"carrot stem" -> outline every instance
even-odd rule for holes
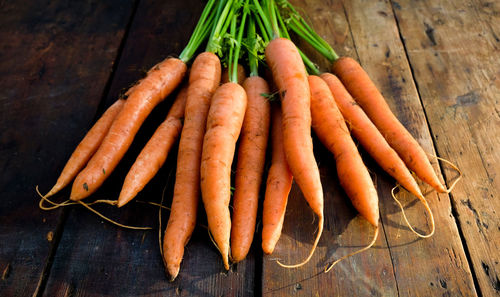
[[[248,62],[250,70],[250,72],[249,76],[258,76],[258,68],[257,45],[257,38],[256,34],[255,21],[254,17],[250,16],[249,20],[247,36],[248,42]]]
[[[190,60],[200,45],[206,38],[208,34],[208,29],[212,27],[212,23],[214,18],[214,14],[212,12],[212,8],[216,0],[209,0],[206,5],[194,30],[187,45],[178,57],[185,63]]]
[[[245,30],[245,26],[246,20],[249,10],[248,4],[249,0],[246,0],[243,7],[243,14],[240,23],[240,28],[238,34],[236,38],[236,44],[234,50],[234,61],[230,59],[230,64],[228,65],[229,69],[229,73],[230,81],[233,82],[238,83],[238,72],[237,70],[239,57],[240,53],[243,34]],[[233,23],[236,28],[237,17],[235,14]]]
[[[212,30],[206,49],[207,52],[216,53],[220,52],[222,36],[223,36],[227,29],[227,26],[225,25],[228,15],[231,11],[235,12],[231,9],[233,5],[233,0],[226,0],[225,3],[224,8],[221,13],[217,16],[216,21]],[[221,4],[225,1],[221,1],[219,5],[223,5]]]
[[[317,66],[298,48],[297,48],[307,70],[309,74],[317,75],[321,74]],[[282,18],[280,14],[281,13],[276,13],[276,17],[280,26],[281,31],[280,29],[281,36],[291,40],[290,36],[286,27],[285,23]],[[279,11],[279,10],[275,3],[275,11]]]
[[[292,4],[291,4],[286,0],[279,0],[278,2],[283,8],[279,11],[284,14],[287,13],[286,9],[288,9],[288,13],[289,14],[285,15],[286,19],[286,23],[291,30],[302,38],[332,63],[338,59],[339,57],[330,45],[318,34],[312,28],[297,11]]]

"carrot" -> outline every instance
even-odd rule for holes
[[[352,139],[346,124],[342,115],[336,104],[332,94],[326,82],[319,77],[311,75],[308,79],[311,91],[311,102],[312,126],[321,142],[334,154],[339,180],[342,187],[351,201],[353,205],[363,217],[375,227],[375,231],[371,242],[366,246],[335,261],[324,270],[327,272],[335,265],[342,260],[369,249],[376,241],[379,232],[378,225],[379,218],[378,197],[375,187],[368,171],[362,160],[357,148]]]
[[[243,87],[246,92],[248,101],[241,132],[235,180],[235,189],[233,199],[233,211],[231,235],[231,246],[232,260],[237,263],[245,258],[250,248],[254,236],[260,188],[264,168],[268,136],[269,132],[270,112],[270,107],[269,100],[261,95],[269,92],[269,88],[266,81],[262,78],[258,76],[251,76],[244,81]]]
[[[311,104],[312,126],[321,142],[333,153],[335,157],[340,184],[360,214],[368,220],[373,226],[377,227],[379,218],[378,203],[378,195],[369,173],[361,158],[356,146],[351,137],[348,129],[340,111],[337,106],[330,90],[327,84],[320,77],[311,75],[309,78],[309,84],[311,91]]]
[[[219,87],[213,96],[207,120],[207,127],[203,143],[203,148],[201,164],[201,189],[203,202],[206,210],[209,228],[223,258],[224,268],[229,269],[229,245],[231,229],[231,220],[229,211],[231,166],[234,155],[236,142],[239,136],[245,113],[247,98],[244,88],[236,83],[230,82]]]
[[[205,132],[206,120],[212,95],[220,83],[221,69],[219,58],[211,52],[205,52],[198,55],[194,61],[190,73],[185,110],[184,125],[182,129],[178,152],[176,178],[170,215],[164,236],[163,247],[164,262],[173,281],[178,274],[184,251],[184,247],[187,243],[194,229],[196,222],[196,216],[200,191],[200,167],[203,137]]]
[[[104,181],[112,172],[128,149],[140,127],[153,108],[174,90],[181,82],[187,68],[184,62],[175,58],[167,58],[152,68],[144,79],[140,80],[130,93],[122,110],[118,115],[109,130],[101,145],[89,162],[83,171],[78,174],[73,185],[70,197],[71,200],[80,200],[95,192]]]
[[[237,80],[238,84],[242,84],[245,80],[246,76],[245,69],[241,64],[238,64],[237,67]],[[229,82],[229,70],[228,68],[224,68],[222,72],[221,79],[221,84],[223,84]]]
[[[277,38],[268,43],[265,51],[266,59],[272,71],[274,79],[281,95],[283,120],[283,139],[287,161],[293,175],[305,198],[314,212],[319,217],[318,226],[318,232],[309,256],[301,263],[294,265],[284,265],[288,267],[298,267],[308,262],[312,256],[321,236],[324,221],[323,210],[323,192],[318,168],[314,157],[311,133],[310,93],[306,70],[296,47],[289,39]]]
[[[49,192],[43,197],[47,198],[55,194],[70,183],[85,165],[99,147],[117,115],[121,110],[125,102],[123,99],[119,99],[106,110],[100,118],[88,132],[76,148],[67,162],[55,184]]]
[[[439,180],[430,163],[424,151],[420,145],[399,121],[392,112],[382,95],[358,62],[348,57],[344,57],[337,60],[332,67],[333,72],[337,75],[349,92],[361,106],[368,116],[386,139],[392,148],[399,154],[401,158],[410,169],[414,171],[419,178],[430,185],[439,192],[446,192],[446,190]]]
[[[265,254],[271,254],[274,250],[276,244],[280,237],[284,219],[288,197],[290,191],[292,186],[293,177],[287,163],[283,145],[282,121],[280,108],[277,105],[272,107],[272,128],[271,132],[272,148],[272,155],[271,166],[268,172],[263,210],[262,248]]]
[[[167,157],[170,150],[177,139],[181,131],[185,108],[187,89],[183,88],[178,94],[164,122],[158,128],[142,150],[125,178],[118,200],[118,207],[121,207],[134,198],[156,174],[163,165]]]
[[[420,199],[424,199],[419,187],[415,180],[404,163],[396,152],[390,146],[382,135],[358,104],[354,100],[338,78],[334,75],[329,73],[325,73],[320,76],[327,84],[337,105],[346,121],[350,124],[351,132],[364,148],[385,171],[393,177],[404,187]]]

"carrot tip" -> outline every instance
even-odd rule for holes
[[[444,162],[450,166],[453,169],[457,171],[458,175],[448,189],[446,189],[443,185],[443,191],[440,193],[450,193],[458,182],[462,177],[462,171],[454,164],[448,160],[431,154],[429,154],[439,160]]]
[[[180,266],[179,265],[167,264],[167,269],[168,273],[170,276],[170,282],[173,282],[176,278],[178,275],[180,268]]]

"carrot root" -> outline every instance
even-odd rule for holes
[[[330,271],[335,265],[344,260],[350,257],[365,251],[371,248],[375,243],[378,237],[379,229],[377,226],[375,229],[375,232],[372,241],[366,246],[361,249],[354,252],[348,254],[336,260],[329,266],[325,267],[324,273],[325,272],[326,273]]]
[[[454,181],[452,183],[448,189],[445,188],[445,190],[446,191],[442,192],[447,194],[450,193],[462,177],[463,174],[461,170],[454,164],[450,161],[448,160],[429,153],[427,153],[428,155],[446,163],[447,164],[453,169],[457,171],[458,175]]]
[[[323,229],[324,221],[324,217],[320,215],[318,224],[319,228],[313,245],[307,258],[301,262],[297,264],[290,265],[284,264],[277,260],[277,264],[285,268],[297,268],[302,266],[306,264],[312,257],[319,242]]]
[[[424,238],[428,238],[432,236],[434,234],[435,230],[435,222],[432,211],[431,210],[426,199],[422,196],[417,197],[419,198],[419,199],[423,204],[426,210],[429,214],[431,223],[431,230],[428,234],[424,234],[420,233],[413,228],[410,223],[405,213],[403,205],[400,202],[396,197],[394,191],[398,186],[397,184],[396,186],[392,188],[391,193],[392,198],[394,199],[400,208],[404,219],[411,231],[419,237]]]

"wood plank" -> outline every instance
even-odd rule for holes
[[[404,296],[435,296],[439,295],[462,296],[472,296],[476,295],[471,274],[451,208],[450,200],[447,195],[437,195],[433,192],[426,196],[433,211],[436,224],[436,233],[431,239],[416,240],[416,236],[407,230],[399,210],[391,199],[388,184],[382,186],[379,179],[379,189],[381,193],[381,213],[397,278],[399,295]],[[382,92],[397,116],[427,152],[434,153],[432,141],[421,104],[398,31],[391,5],[388,1],[370,1],[357,0],[344,2],[360,62]],[[423,214],[423,208],[417,202],[414,206],[408,205],[409,220],[422,230],[428,230]],[[410,202],[416,198],[407,195],[398,195],[401,200]],[[427,187],[424,193],[431,190]]]
[[[317,229],[313,215],[306,203],[299,188],[294,184],[288,203],[282,235],[273,254],[263,258],[262,295],[277,296],[398,296],[397,285],[385,234],[381,231],[375,246],[366,252],[341,262],[327,274],[323,273],[324,267],[341,256],[358,249],[369,242],[373,233],[373,228],[367,221],[360,217],[339,185],[333,155],[324,148],[320,142],[315,139],[314,145],[323,185],[325,204],[325,229],[315,254],[309,263],[297,269],[285,269],[274,263],[277,258],[286,263],[297,263],[306,257],[313,240],[313,235]],[[310,20],[314,28],[343,55],[356,56],[355,50],[341,1],[323,1],[303,0],[293,2]],[[304,49],[314,61],[318,61],[322,70],[328,70],[329,64],[302,42],[298,42],[298,46]]]
[[[2,172],[0,183],[0,195],[2,199],[0,206],[0,269],[1,273],[0,296],[31,296],[40,287],[43,274],[48,272],[52,250],[56,247],[59,236],[57,226],[62,223],[61,210],[49,213],[39,210],[34,186],[39,183],[42,193],[49,190],[70,154],[92,123],[121,41],[132,9],[131,1],[68,1],[1,1],[0,6],[0,80],[0,165]]]
[[[55,257],[51,275],[45,292],[46,296],[84,295],[89,296],[113,295],[118,296],[248,296],[254,294],[255,257],[252,251],[246,261],[233,267],[231,271],[225,273],[219,253],[210,241],[206,229],[201,226],[206,224],[200,201],[199,218],[199,225],[186,249],[180,273],[175,282],[169,283],[165,274],[159,250],[157,208],[133,202],[119,210],[113,207],[103,206],[98,208],[109,216],[127,224],[137,226],[154,226],[155,230],[147,232],[123,229],[106,223],[81,208],[72,209],[57,253]],[[151,0],[140,2],[106,102],[114,100],[121,90],[143,76],[144,71],[166,57],[180,53],[187,42],[205,2],[200,0],[176,1],[159,1]],[[98,192],[93,197],[98,198],[117,199],[124,177],[138,153],[157,126],[164,118],[172,100],[168,99],[156,108],[140,130],[132,146],[122,162]],[[136,199],[146,201],[160,201],[162,193],[169,175],[174,173],[176,165],[176,147],[158,174]],[[166,188],[165,205],[170,205],[173,181],[171,178]],[[168,218],[168,212],[164,212],[163,219]],[[167,225],[164,219],[163,228]]]
[[[499,199],[500,179],[496,165],[500,163],[500,154],[497,149],[500,144],[500,105],[499,101],[500,89],[500,3],[496,1],[402,1],[394,2],[394,8],[423,103],[439,154],[457,164],[464,173],[464,178],[457,186],[451,195],[453,204],[472,263],[482,296],[498,296],[500,292],[500,254]],[[450,179],[453,175],[453,171],[445,170],[446,178]]]

